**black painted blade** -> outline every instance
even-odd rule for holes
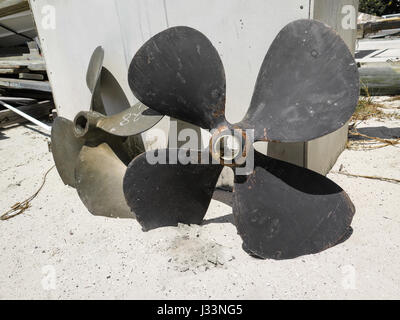
[[[123,188],[126,200],[129,206],[136,216],[138,221],[146,231],[165,226],[176,226],[180,223],[189,224],[201,224],[206,213],[214,191],[215,186],[222,169],[221,165],[190,164],[184,165],[180,164],[158,164],[150,165],[146,157],[154,153],[154,151],[150,151],[135,158],[129,165],[124,178]],[[166,159],[167,163],[170,161],[169,152],[176,152],[176,150],[170,149],[158,150],[157,158],[162,159]],[[198,157],[197,152],[194,157]]]
[[[312,140],[332,132],[342,127],[349,119],[353,113],[358,102],[359,90],[359,79],[357,65],[351,53],[345,43],[335,31],[323,23],[312,20],[297,20],[284,27],[272,44],[262,65],[257,81],[249,110],[242,123],[243,127],[254,128],[256,140],[291,142],[299,142]]]
[[[96,147],[92,147],[84,146],[82,149],[76,162],[75,177],[76,181],[75,186],[82,201],[87,208],[93,215],[110,217],[115,218],[135,218],[126,203],[123,191],[123,178],[126,170],[126,166],[117,156],[113,151],[108,144],[104,143]]]
[[[234,189],[234,210],[235,223],[244,243],[243,247],[252,254],[261,258],[282,259],[288,259],[309,254],[317,253],[337,244],[346,233],[351,223],[355,210],[354,206],[345,192],[337,185],[327,178],[309,170],[281,161],[270,158],[256,152],[255,157],[255,168],[253,174],[240,180],[240,176],[236,178]]]
[[[74,126],[72,121],[58,116],[54,121],[51,134],[52,151],[57,170],[64,184],[75,187],[75,164],[81,149],[84,143],[84,138],[77,138],[74,134],[73,128]]]
[[[173,27],[154,36],[139,49],[132,61],[129,70],[128,77],[130,86],[135,96],[148,107],[164,115],[188,122],[206,129],[212,129],[225,122],[225,92],[226,86],[224,69],[218,53],[209,40],[200,32],[188,27]]]

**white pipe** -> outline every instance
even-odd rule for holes
[[[2,101],[1,102],[1,97],[0,100],[0,104],[12,111],[18,114],[22,117],[28,120],[46,130],[50,132],[51,132],[51,127],[30,116],[14,107]]]

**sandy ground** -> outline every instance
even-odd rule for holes
[[[127,299],[236,299],[351,299],[387,299],[400,298],[400,185],[381,181],[352,178],[332,173],[328,176],[346,190],[356,206],[357,212],[352,225],[354,232],[346,242],[321,253],[286,261],[258,260],[247,255],[241,248],[241,241],[232,222],[229,193],[218,191],[210,206],[203,226],[158,229],[144,234],[135,220],[115,220],[92,216],[81,203],[75,190],[64,186],[54,169],[49,175],[45,186],[28,211],[10,221],[0,221],[0,299],[98,299],[110,298]],[[0,132],[0,213],[31,195],[40,184],[45,171],[53,165],[52,155],[48,151],[48,136],[41,134],[37,126],[18,126]],[[351,173],[380,176],[400,179],[400,147],[389,147],[368,151],[344,151],[333,170],[341,169]],[[400,136],[400,120],[370,120],[358,126],[365,132],[386,136]]]

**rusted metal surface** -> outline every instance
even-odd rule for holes
[[[231,167],[237,167],[243,165],[247,156],[247,153],[253,142],[247,136],[245,131],[236,126],[229,126],[223,125],[217,128],[211,138],[209,142],[209,150],[211,155],[214,160],[218,161],[221,165]],[[226,144],[226,142],[219,146],[218,147],[218,143],[225,138],[232,138],[236,139],[239,145],[239,149],[236,156],[225,158],[224,155]]]

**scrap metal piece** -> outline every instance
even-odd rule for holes
[[[76,181],[76,188],[82,201],[88,209],[93,215],[110,217],[115,218],[134,218],[134,214],[132,214],[130,209],[126,203],[122,187],[124,174],[126,170],[126,166],[117,156],[108,144],[104,143],[96,147],[90,147],[84,146],[81,151],[77,160],[75,173]]]
[[[58,117],[54,120],[51,132],[51,139],[52,151],[57,170],[64,184],[75,187],[75,164],[85,140],[81,138],[76,137],[74,133],[74,125],[72,121],[61,117]]]
[[[237,229],[244,242],[244,248],[253,255],[266,259],[290,259],[303,255],[317,253],[335,245],[341,240],[348,230],[355,212],[355,208],[348,196],[339,186],[327,178],[310,170],[268,157],[256,152],[255,157],[255,168],[253,174],[247,177],[236,177],[234,188],[234,201],[233,212]]]
[[[217,50],[205,36],[197,30],[187,27],[172,27],[154,36],[138,50],[131,63],[128,74],[129,84],[136,98],[147,106],[161,114],[173,117],[207,129],[212,129],[225,122],[225,94],[226,86],[224,69]]]
[[[19,108],[16,108],[3,101],[3,97],[0,96],[0,105],[1,105],[13,112],[17,114],[23,118],[37,125],[43,129],[49,132],[51,131],[51,127],[35,118],[24,112]],[[8,119],[7,122],[9,122]],[[33,105],[36,106],[38,105]]]
[[[201,224],[209,206],[218,178],[222,170],[222,165],[188,164],[184,165],[180,163],[170,164],[179,151],[187,154],[188,150],[162,149],[144,153],[134,159],[127,168],[123,183],[123,187],[126,200],[130,208],[136,215],[138,221],[146,231],[165,226],[176,226],[180,223],[191,224]],[[149,163],[149,159],[162,159],[162,163],[168,163],[168,165],[157,163],[153,165]],[[201,157],[201,153],[194,152],[187,157],[194,160]]]
[[[246,116],[241,124],[242,127],[255,128],[255,140],[289,142],[300,142],[312,140],[335,131],[343,126],[350,118],[353,113],[358,102],[359,92],[359,78],[357,65],[348,47],[339,35],[331,28],[320,22],[312,20],[297,20],[284,27],[274,40],[265,58],[258,77],[250,107]]]

